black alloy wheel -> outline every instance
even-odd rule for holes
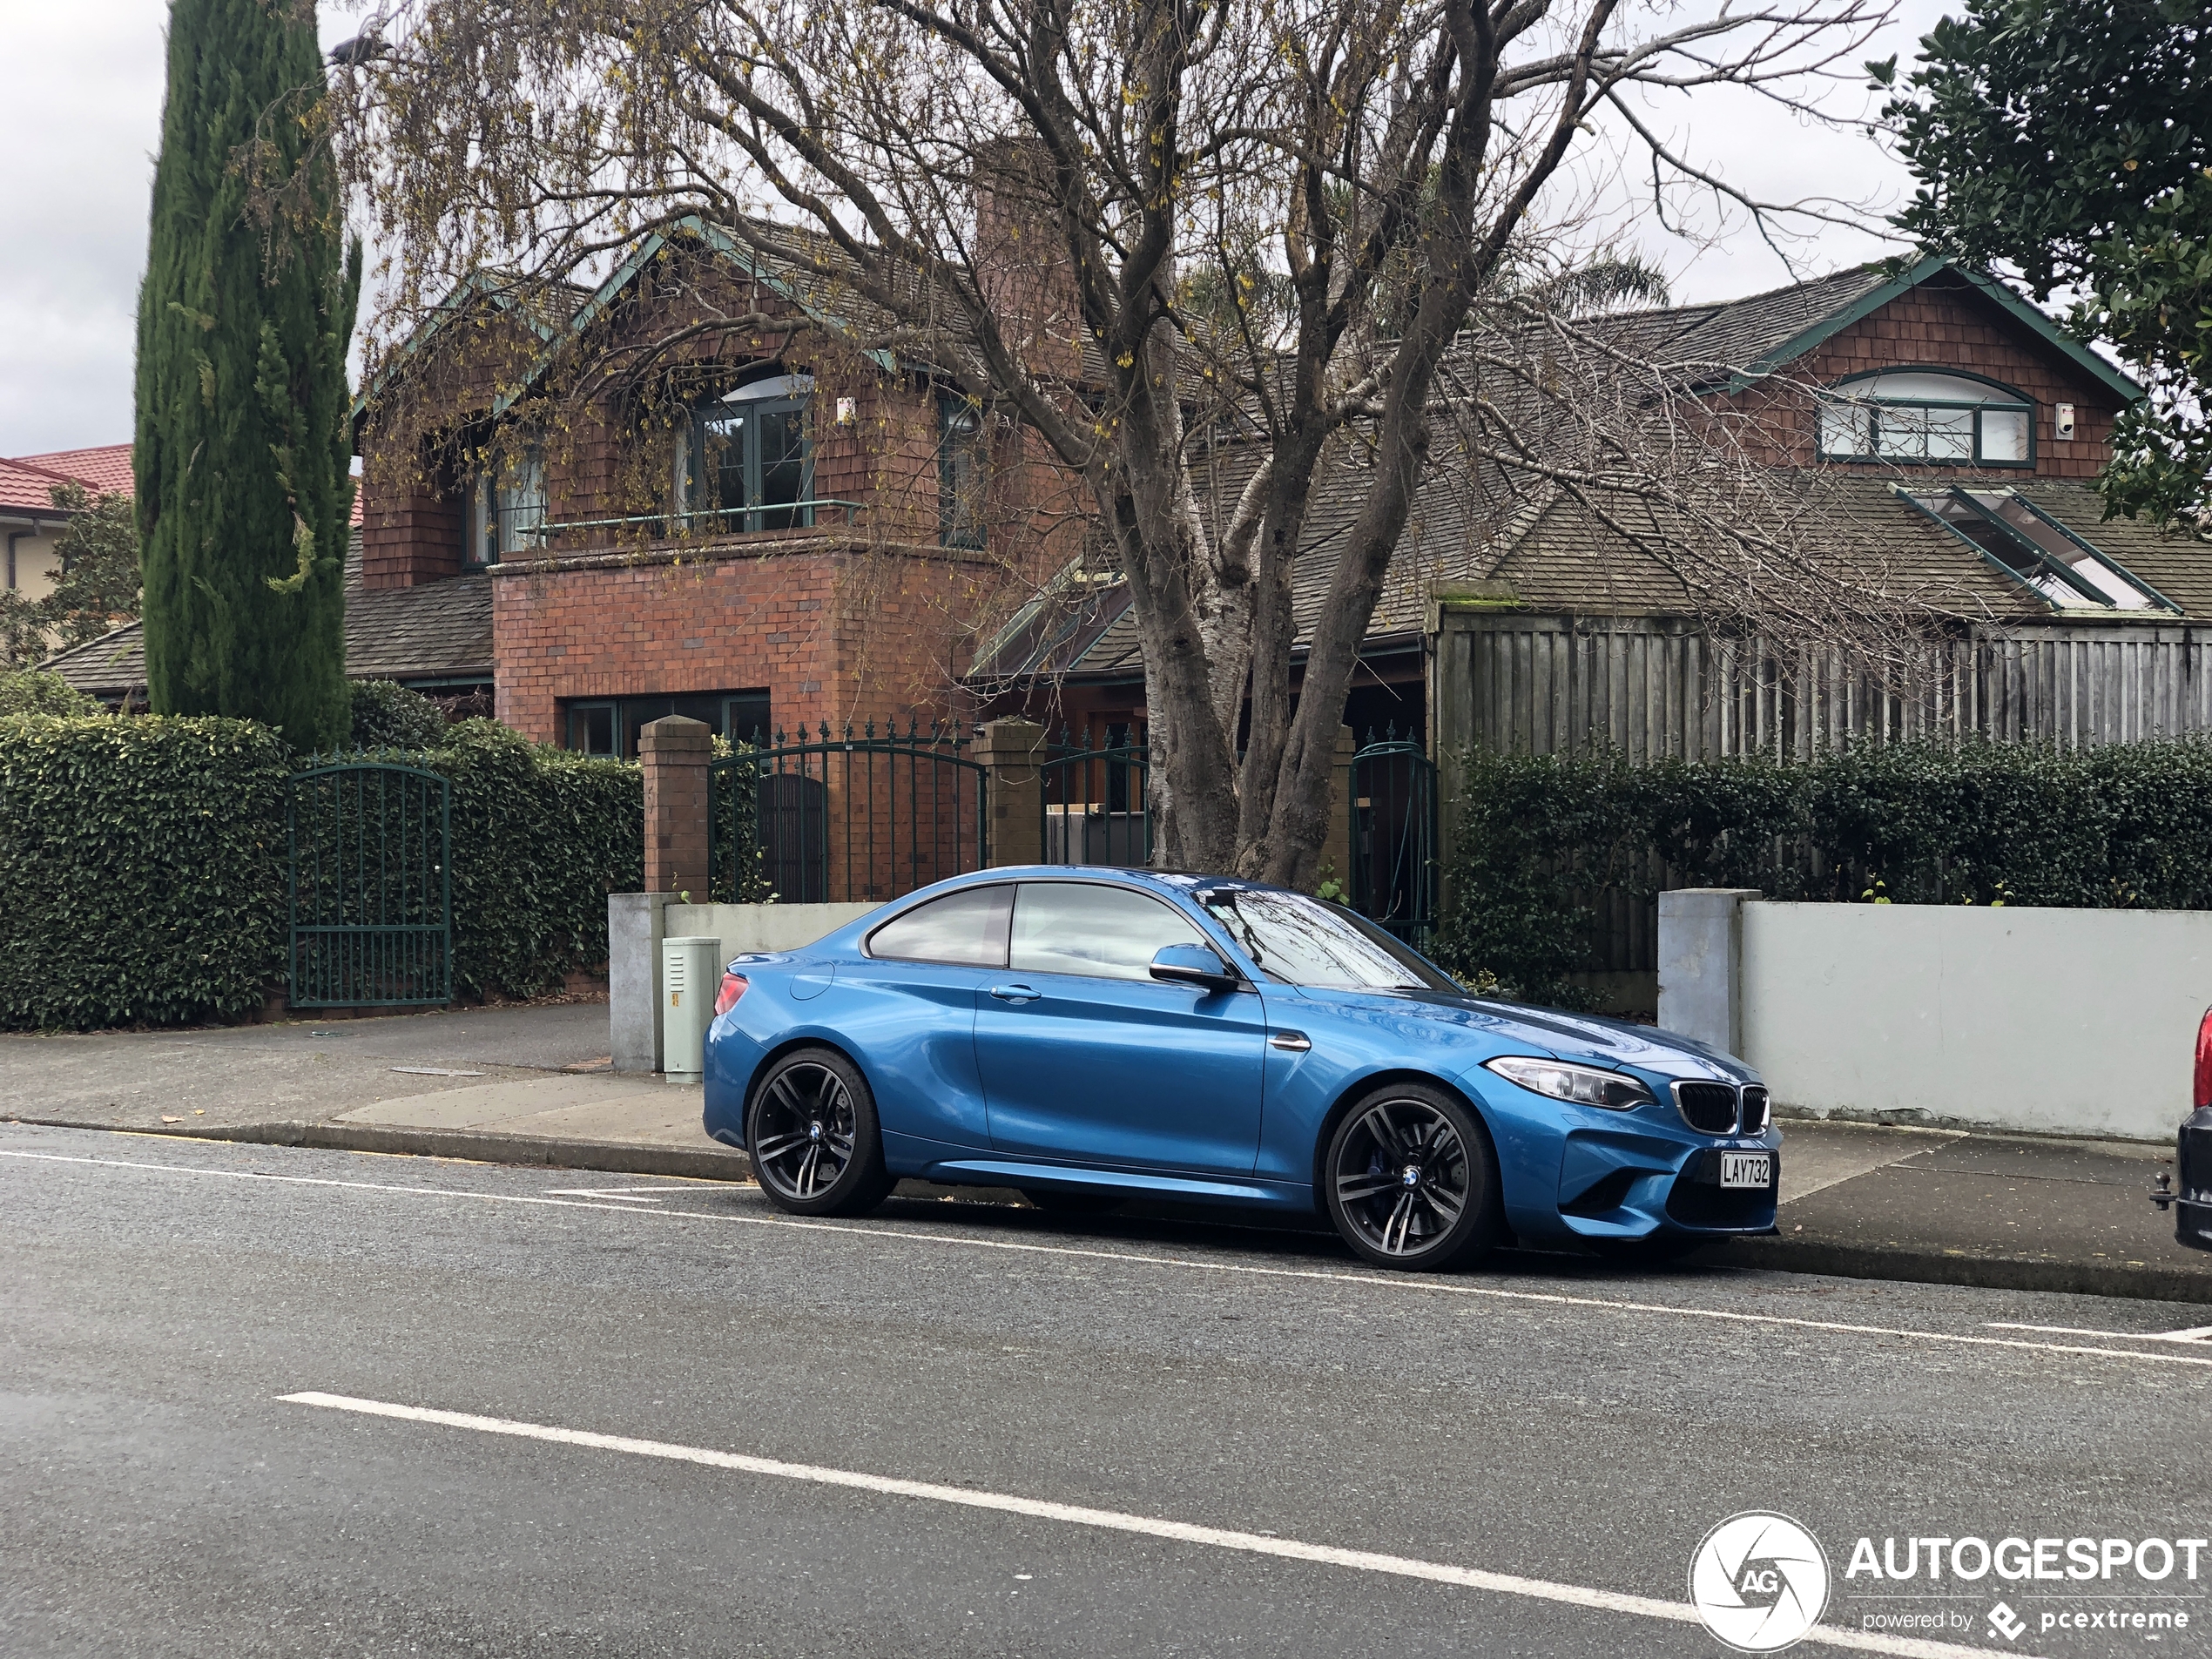
[[[755,1090],[747,1115],[745,1140],[756,1177],[771,1200],[785,1211],[809,1216],[855,1215],[873,1209],[894,1185],[884,1166],[880,1133],[871,1092],[857,1068],[844,1055],[828,1049],[806,1049],[788,1055],[772,1067]]]
[[[1439,1089],[1411,1082],[1384,1085],[1354,1104],[1338,1125],[1324,1163],[1325,1195],[1332,1221],[1353,1251],[1377,1265],[1410,1271],[1437,1271],[1480,1254],[1497,1242],[1502,1230],[1494,1155],[1487,1134],[1467,1106]]]
[[[1022,1196],[1035,1208],[1048,1213],[1069,1217],[1100,1216],[1119,1210],[1129,1199],[1123,1194],[1107,1191],[1066,1189],[1021,1188]]]

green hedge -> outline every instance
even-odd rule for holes
[[[262,725],[220,718],[0,717],[0,1028],[65,1028],[233,1020],[251,1014],[287,973],[286,778],[304,763]],[[426,767],[450,780],[455,988],[463,997],[533,995],[557,987],[568,973],[605,962],[606,894],[643,887],[642,778],[636,765],[536,745],[488,720],[450,726],[444,745],[430,751],[379,751],[374,758]]]
[[[1524,995],[1574,1001],[1577,992],[1567,977],[1596,966],[1592,926],[1602,894],[1648,902],[1663,887],[1744,887],[1793,900],[2192,909],[2212,907],[2212,741],[2180,739],[2077,749],[1976,739],[1863,746],[1804,764],[1746,759],[1630,765],[1615,754],[1563,757],[1477,755],[1466,761],[1460,818],[1446,877],[1453,898],[1434,943],[1440,960],[1465,975],[1488,972]]]
[[[0,718],[0,1025],[14,1028],[93,1028],[131,1022],[173,1023],[237,1019],[260,1008],[265,988],[282,973],[286,949],[284,793],[292,756],[272,731],[252,722],[211,718],[73,718],[33,714]]]
[[[556,988],[569,972],[603,966],[607,955],[607,894],[642,890],[644,880],[642,772],[634,763],[588,757],[532,743],[489,720],[475,719],[453,725],[446,745],[419,754],[388,752],[377,757],[426,766],[450,780],[455,988],[462,995],[530,996]]]

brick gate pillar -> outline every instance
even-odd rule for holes
[[[1042,779],[1037,767],[1044,758],[1045,728],[1021,718],[1005,718],[985,723],[969,756],[988,770],[988,866],[997,867],[1043,862]]]
[[[653,894],[691,889],[695,902],[708,902],[709,846],[708,766],[711,758],[711,732],[703,722],[671,715],[644,725],[638,745],[644,782],[645,890]]]

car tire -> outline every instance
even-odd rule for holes
[[[1100,1216],[1114,1212],[1129,1201],[1125,1196],[1116,1193],[1066,1189],[1027,1188],[1020,1190],[1023,1197],[1034,1207],[1049,1214],[1075,1217]]]
[[[784,1055],[764,1074],[747,1106],[745,1140],[756,1179],[772,1204],[791,1213],[809,1216],[853,1216],[874,1209],[887,1196],[895,1182],[885,1166],[880,1126],[871,1091],[860,1070],[846,1055],[828,1048],[806,1048]]]
[[[1480,1118],[1459,1098],[1433,1085],[1407,1082],[1382,1085],[1355,1102],[1337,1123],[1321,1163],[1323,1197],[1330,1219],[1352,1250],[1374,1265],[1401,1271],[1433,1271],[1473,1261],[1501,1241],[1504,1230],[1494,1148]]]

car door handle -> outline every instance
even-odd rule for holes
[[[1038,999],[1041,994],[1026,985],[1014,984],[991,988],[988,994],[993,997],[1003,1001],[1018,1003]]]
[[[1304,1033],[1291,1030],[1285,1030],[1272,1033],[1268,1039],[1270,1046],[1280,1051],[1299,1053],[1309,1051],[1312,1046],[1311,1041]]]

